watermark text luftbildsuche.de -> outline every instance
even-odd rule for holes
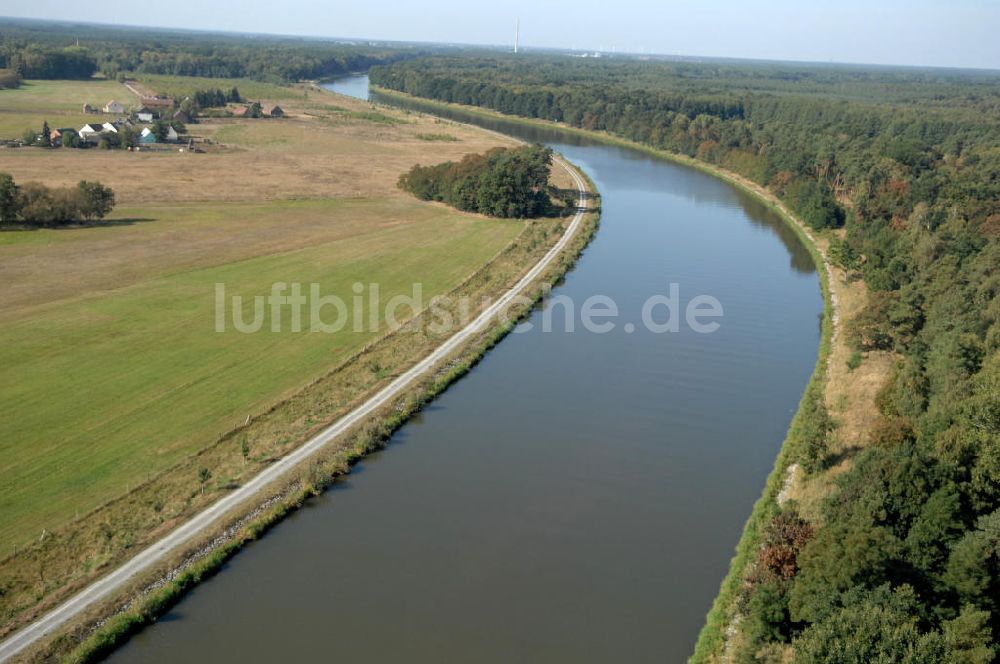
[[[324,292],[319,283],[275,282],[266,294],[242,295],[228,293],[226,283],[215,283],[214,331],[221,333],[233,331],[244,334],[289,332],[294,333],[372,333],[396,330],[419,314],[424,314],[424,323],[432,334],[445,334],[461,329],[492,303],[491,298],[437,296],[425,302],[423,283],[413,283],[408,294],[396,293],[384,299],[379,283],[353,283],[349,297]],[[684,302],[680,284],[670,283],[663,293],[653,293],[645,299],[638,311],[623,313],[613,297],[599,294],[591,295],[581,301],[566,294],[551,295],[551,285],[543,285],[543,306],[537,315],[525,318],[513,329],[516,334],[539,328],[543,332],[608,334],[620,329],[629,334],[641,329],[655,334],[678,333],[685,329],[701,334],[710,334],[720,329],[724,311],[722,303],[712,295],[698,294]],[[503,323],[510,323],[512,314],[533,302],[526,296],[517,296],[499,312],[498,319]]]

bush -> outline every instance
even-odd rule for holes
[[[891,323],[889,313],[898,300],[898,293],[878,291],[870,293],[866,307],[848,325],[847,329],[848,339],[852,346],[861,351],[884,350],[890,350],[894,348],[896,342],[895,337],[896,332]]]
[[[939,633],[921,634],[915,614],[917,602],[912,590],[905,587],[893,592],[886,585],[873,591],[851,591],[840,601],[841,605],[824,621],[807,629],[794,643],[797,659],[801,661],[838,663],[875,662],[944,662],[944,643]]]
[[[879,417],[871,427],[870,436],[873,444],[885,447],[892,447],[914,442],[916,438],[910,418],[898,416],[890,417],[883,416]]]
[[[17,88],[21,83],[21,79],[16,70],[8,69],[0,69],[0,89],[6,89]]]
[[[834,429],[834,423],[830,417],[826,408],[822,389],[809,385],[800,407],[801,415],[798,428],[794,433],[801,446],[801,463],[804,470],[809,473],[814,473],[825,468],[829,459],[828,435]]]

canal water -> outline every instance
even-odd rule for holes
[[[758,497],[817,357],[822,302],[817,275],[805,248],[772,212],[749,196],[701,172],[559,132],[490,121],[489,128],[550,145],[591,175],[603,197],[601,229],[574,269],[531,319],[534,330],[509,336],[472,372],[397,433],[386,450],[365,460],[346,478],[242,552],[156,624],[134,638],[111,658],[122,662],[326,660],[361,661],[592,662],[679,662],[688,658],[753,504]],[[695,295],[714,296],[724,308],[716,333],[697,333],[682,322],[679,332],[655,333],[641,324],[642,305],[653,295],[668,296],[676,283],[681,313]],[[578,308],[593,294],[612,297],[620,313],[613,331],[601,335],[582,330]],[[330,84],[334,91],[366,97],[366,76]],[[566,297],[577,307],[575,332],[565,330]],[[556,326],[548,333],[541,328],[546,311]]]

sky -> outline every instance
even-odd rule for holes
[[[381,0],[282,0],[242,0],[238,3],[222,3],[209,0],[172,0],[169,4],[112,3],[108,20],[98,4],[66,0],[4,0],[0,15],[198,29],[332,37],[479,44],[513,44],[515,20],[521,19],[521,45],[677,55],[1000,69],[1000,0],[665,0],[660,2],[633,0],[509,0],[481,3],[470,0],[425,0],[409,3]]]

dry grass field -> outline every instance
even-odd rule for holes
[[[0,171],[12,173],[17,181],[39,180],[51,185],[72,185],[82,178],[97,179],[115,190],[121,203],[130,204],[183,201],[241,201],[304,198],[351,197],[408,197],[395,187],[399,175],[417,162],[435,163],[499,145],[513,144],[498,136],[459,125],[443,123],[424,116],[380,110],[375,111],[366,103],[333,95],[317,89],[302,90],[308,97],[263,99],[264,103],[279,102],[289,117],[278,119],[207,118],[187,128],[196,141],[207,139],[213,143],[204,154],[177,151],[140,151],[0,149]],[[58,109],[51,88],[63,82],[45,82],[37,101],[18,100],[15,95],[36,93],[36,88],[0,90],[0,110],[12,105],[32,109],[32,122],[16,122],[16,131],[1,136],[19,137],[25,127],[40,129],[43,120]],[[420,138],[444,130],[459,140],[432,142]],[[69,81],[67,94],[76,94],[80,85]],[[120,90],[119,99],[130,93],[120,84],[110,82]],[[5,122],[6,110],[0,111],[0,128]]]
[[[215,442],[219,435],[324,374],[375,337],[377,332],[334,334],[218,334],[213,331],[213,286],[224,281],[231,294],[265,295],[274,281],[317,283],[347,299],[352,282],[379,282],[386,299],[421,281],[426,298],[452,289],[521,234],[524,224],[475,217],[412,199],[394,186],[399,175],[417,162],[434,163],[505,143],[494,135],[404,112],[389,111],[314,89],[261,87],[253,92],[271,92],[290,115],[282,119],[220,119],[189,126],[191,135],[212,141],[207,152],[0,148],[0,169],[22,183],[34,179],[55,187],[93,178],[113,187],[120,202],[109,221],[91,227],[0,232],[0,396],[6,407],[0,423],[0,557],[54,531]],[[128,99],[129,92],[116,82],[28,82],[22,89],[0,91],[0,135],[30,118],[31,126],[73,124],[75,108],[109,98]],[[421,137],[445,132],[458,140],[436,142]],[[195,86],[226,85],[232,82],[205,80]],[[162,80],[170,94],[181,84]]]

